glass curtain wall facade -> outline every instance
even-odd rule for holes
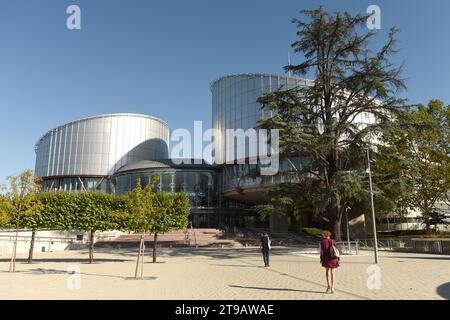
[[[94,190],[98,190],[106,192],[110,192],[111,190],[109,186],[107,177],[80,177],[44,177],[42,185],[44,190],[52,190],[75,191]]]
[[[295,183],[299,181],[298,176],[293,171],[286,159],[280,159],[280,164],[279,173],[276,175],[269,175],[265,176],[252,174],[257,168],[257,164],[245,164],[227,165],[222,168],[223,183],[222,187],[224,191],[231,190],[236,188],[261,187],[269,186],[280,183]],[[302,157],[292,157],[291,160],[294,165],[298,168],[302,162]]]
[[[231,144],[227,144],[226,129],[242,129],[245,131],[251,128],[256,128],[260,119],[271,117],[275,114],[270,110],[262,109],[260,104],[257,102],[258,98],[266,93],[282,89],[290,89],[295,87],[311,85],[311,81],[299,78],[282,75],[255,73],[257,74],[239,74],[222,77],[212,82],[211,86],[212,98],[212,120],[213,128],[217,130],[218,135],[215,139],[215,159],[217,164],[221,164],[225,163],[228,154],[232,154],[236,151],[231,149]],[[224,168],[225,173],[223,176],[223,191],[237,185],[237,181],[242,178],[242,173],[246,170],[257,166],[255,165],[233,166]],[[243,141],[236,141],[236,147],[246,151],[247,155],[249,148],[249,140]],[[252,183],[249,179],[248,183]]]
[[[139,169],[128,170],[126,166],[111,178],[111,182],[114,186],[115,194],[123,194],[132,190],[136,186],[136,182],[139,178],[143,186],[147,185],[155,175],[159,175],[159,182],[155,187],[155,191],[162,191],[171,193],[176,192],[186,192],[190,199],[191,208],[215,208],[219,207],[219,183],[220,173],[211,167],[207,168],[204,166],[199,167],[195,165],[178,168],[176,166],[170,167],[163,163],[158,166],[158,162],[152,162],[144,165]],[[147,164],[149,168],[144,168]]]

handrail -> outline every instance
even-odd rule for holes
[[[344,250],[341,250],[343,253],[352,254],[352,251],[355,251],[355,254],[358,255],[359,253],[359,245],[357,240],[353,241],[341,241],[337,242],[337,245]],[[352,250],[352,248],[353,247],[356,249]]]
[[[399,238],[389,238],[378,241],[379,249],[388,251],[397,250],[411,250],[415,252],[447,254],[450,253],[450,249],[444,244],[450,242],[450,239],[408,238],[409,239]],[[359,239],[355,241],[357,241],[361,247],[369,248],[373,248],[373,239]]]
[[[70,237],[52,237],[40,236],[36,236],[35,239],[36,242],[41,241],[66,241],[68,240],[72,241],[76,240],[76,238]],[[10,241],[14,241],[17,237],[14,235],[0,235],[0,240],[4,239],[8,239]],[[16,240],[25,241],[31,241],[32,236],[28,236],[18,235]]]

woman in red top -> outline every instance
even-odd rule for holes
[[[320,258],[321,264],[326,270],[327,289],[326,292],[329,293],[334,293],[335,279],[335,271],[338,266],[339,268],[339,258],[335,258],[331,256],[330,249],[332,245],[336,245],[336,241],[330,238],[332,233],[328,231],[323,231],[323,238],[321,243]]]

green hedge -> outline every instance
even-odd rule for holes
[[[306,234],[312,236],[318,237],[322,237],[324,230],[317,228],[302,228],[302,231]]]

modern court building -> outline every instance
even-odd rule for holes
[[[43,179],[44,189],[51,190],[79,191],[93,189],[122,194],[131,190],[135,185],[136,179],[140,178],[144,184],[148,183],[153,175],[157,174],[161,177],[157,187],[160,191],[175,192],[183,191],[188,193],[191,201],[191,217],[194,227],[245,226],[266,226],[270,225],[271,229],[287,230],[287,219],[270,217],[270,221],[262,220],[252,207],[268,201],[265,191],[275,184],[282,182],[295,181],[296,177],[290,171],[289,165],[281,160],[278,174],[266,176],[260,175],[256,176],[247,174],[257,168],[258,164],[240,163],[222,161],[233,151],[228,148],[226,129],[250,129],[259,127],[259,119],[273,116],[270,110],[262,109],[257,99],[268,92],[311,85],[311,81],[291,76],[260,73],[247,73],[224,76],[212,81],[210,88],[212,95],[212,126],[216,133],[214,140],[214,155],[215,163],[209,164],[204,161],[193,161],[192,163],[176,164],[169,158],[169,125],[164,121],[148,115],[132,114],[110,114],[91,117],[67,123],[50,130],[39,139],[35,146],[36,154],[35,174]],[[249,140],[239,141],[235,147],[249,150]],[[302,158],[292,158],[293,162],[298,165],[302,162]]]
[[[120,194],[130,191],[135,185],[136,179],[140,178],[143,183],[148,183],[153,175],[157,174],[161,177],[157,187],[160,191],[175,192],[184,191],[190,195],[192,213],[191,218],[193,225],[198,227],[237,226],[260,226],[267,225],[268,221],[262,221],[251,207],[256,203],[264,202],[264,190],[272,184],[284,178],[276,177],[259,177],[253,179],[242,178],[243,173],[253,165],[222,165],[208,164],[202,161],[191,164],[174,164],[169,158],[169,127],[166,122],[152,116],[146,115],[122,113],[101,115],[82,119],[67,123],[50,130],[41,137],[35,145],[36,157],[35,174],[43,179],[43,185],[45,190],[62,190],[70,192],[95,189]],[[216,158],[224,157],[227,151],[225,129],[242,129],[257,128],[259,118],[270,116],[270,111],[260,109],[257,99],[266,92],[308,84],[306,80],[282,75],[254,73],[225,76],[213,81],[210,88],[212,95],[212,123],[218,134],[215,141]],[[281,164],[282,169],[287,169],[287,164]]]
[[[254,204],[268,203],[266,192],[273,185],[283,182],[296,182],[297,177],[292,172],[287,162],[280,159],[278,174],[272,175],[256,175],[258,164],[250,164],[246,154],[245,159],[235,158],[234,162],[225,161],[228,154],[232,153],[226,132],[227,129],[241,129],[245,131],[259,126],[259,119],[273,116],[272,111],[263,109],[256,100],[267,92],[311,85],[312,81],[284,75],[257,73],[247,73],[224,76],[213,81],[210,87],[212,98],[212,126],[215,130],[213,164],[209,164],[202,160],[176,164],[169,157],[169,125],[163,120],[147,115],[123,113],[94,116],[67,123],[50,130],[41,137],[35,145],[36,157],[35,174],[43,179],[43,187],[47,190],[64,190],[70,192],[94,189],[122,194],[133,189],[138,178],[145,184],[149,182],[154,174],[158,174],[160,179],[156,188],[161,191],[172,192],[187,191],[191,204],[191,221],[194,227],[248,226],[269,227],[273,231],[287,231],[288,225],[286,218],[272,216],[269,221],[262,219],[253,208]],[[374,120],[368,114],[360,114],[354,121],[363,125]],[[236,142],[233,147],[249,151],[249,141],[245,139]],[[296,167],[302,163],[302,158],[291,158]]]

